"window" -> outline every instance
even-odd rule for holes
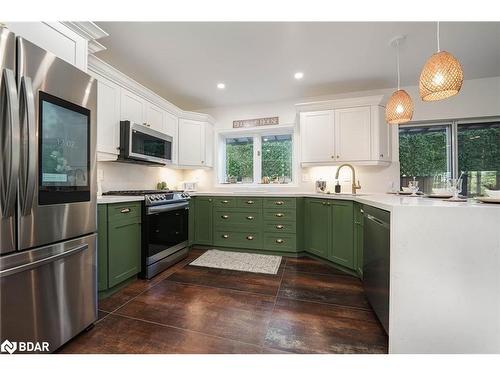
[[[430,193],[438,177],[459,177],[462,173],[462,194],[470,197],[484,194],[484,189],[500,189],[500,121],[467,122],[463,121],[454,121],[447,124],[433,124],[400,126],[399,133],[400,177],[401,186],[407,186],[410,179],[416,178],[423,192]]]
[[[222,157],[220,159],[223,164],[219,178],[221,183],[230,184],[288,184],[293,182],[293,135],[291,129],[280,133],[264,133],[238,136],[230,135],[223,137]]]

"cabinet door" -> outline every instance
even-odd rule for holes
[[[165,133],[172,137],[172,163],[177,165],[178,161],[178,117],[168,112],[165,112]]]
[[[180,119],[179,122],[179,144],[178,155],[179,165],[192,166],[205,166],[205,134],[204,123],[199,121]]]
[[[138,96],[127,90],[122,88],[121,91],[121,113],[120,118],[122,121],[126,120],[130,121],[134,123],[141,124],[145,123],[144,100]]]
[[[107,154],[100,158],[98,154],[99,160],[100,160],[112,158],[111,155],[119,155],[119,135],[120,113],[120,87],[113,83],[103,78],[98,78],[97,107],[97,152]]]
[[[322,163],[334,161],[334,110],[327,111],[305,112],[300,114],[301,159],[302,163]]]
[[[354,249],[356,270],[361,279],[363,275],[363,215],[361,209],[361,205],[355,202],[354,207]]]
[[[165,133],[165,111],[153,104],[146,101],[146,124],[153,129],[160,132]]]
[[[213,241],[213,199],[206,197],[196,197],[196,202],[194,230],[195,243],[202,245],[212,245]]]
[[[372,154],[371,156],[372,160],[389,161],[391,160],[391,152],[392,132],[393,128],[398,128],[387,124],[385,120],[385,108],[380,106],[371,106],[371,122],[372,144]]]
[[[335,110],[335,147],[336,153],[335,157],[337,161],[367,161],[371,159],[371,137],[370,118],[371,114],[369,105],[365,107],[358,107]]]
[[[109,283],[108,287],[110,288],[124,281],[140,272],[141,235],[140,224],[137,220],[117,220],[115,221],[108,221],[108,277]]]
[[[214,143],[214,133],[213,126],[207,123],[203,126],[205,126],[205,166],[210,167],[214,166],[213,165],[214,155],[213,156],[214,151],[213,147]]]
[[[328,259],[340,265],[347,267],[351,269],[355,269],[354,258],[355,258],[354,249],[354,216],[353,203],[348,201],[332,201],[331,205],[332,217],[330,229],[331,237],[331,244]]]
[[[305,245],[306,251],[321,257],[326,258],[328,257],[328,250],[330,246],[330,232],[331,210],[328,202],[316,199],[307,199],[305,203]]]

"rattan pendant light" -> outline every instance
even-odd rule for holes
[[[391,46],[397,49],[397,84],[398,90],[393,93],[387,102],[385,114],[387,123],[390,124],[399,124],[407,122],[412,119],[414,107],[410,95],[404,90],[400,90],[400,75],[399,52],[399,45],[404,39],[404,37],[400,36],[395,38],[391,42]]]
[[[420,95],[423,101],[432,101],[441,100],[455,95],[460,91],[463,81],[463,70],[458,60],[451,54],[445,51],[440,51],[440,47],[439,22],[437,22],[437,52],[429,58],[424,66],[420,76],[419,87]]]

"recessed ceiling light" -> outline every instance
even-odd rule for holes
[[[303,72],[297,72],[294,74],[294,78],[298,80],[302,79],[304,75]]]
[[[225,87],[226,87],[224,83],[218,83],[217,86],[218,89],[225,89]]]

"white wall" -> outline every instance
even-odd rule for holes
[[[413,121],[427,121],[460,118],[468,118],[488,116],[500,116],[500,77],[489,78],[464,81],[461,92],[457,96],[438,102],[422,102],[418,94],[418,86],[404,87],[413,98],[415,109]],[[365,96],[384,93],[390,94],[393,90],[373,90],[367,91],[304,99],[262,103],[228,107],[208,108],[198,110],[213,116],[216,120],[215,130],[231,129],[233,120],[276,116],[280,116],[280,124],[291,124],[296,122],[296,112],[294,107],[295,103],[350,97]],[[362,186],[361,192],[386,192],[393,181],[397,187],[399,183],[398,140],[396,128],[392,126],[393,134],[392,150],[395,157],[394,161],[389,167],[356,167],[357,177],[360,181]],[[314,187],[314,181],[321,178],[332,184],[337,167],[313,167],[299,169],[298,186],[284,189],[298,191],[311,191]],[[199,181],[199,190],[221,190],[238,188],[233,185],[229,187],[221,187],[216,185],[215,167],[213,170],[201,170],[185,171],[184,176],[185,180]],[[347,170],[340,175],[344,182],[342,188],[348,190],[350,172]],[[268,185],[261,189],[270,189]]]

